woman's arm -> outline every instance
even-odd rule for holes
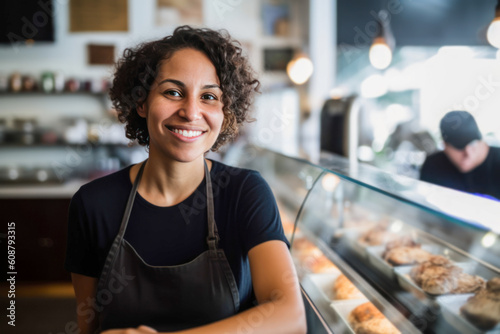
[[[75,293],[77,304],[77,309],[76,307],[78,325],[80,330],[80,334],[95,334],[98,327],[98,308],[95,303],[95,298],[98,279],[96,278],[74,273],[71,273],[72,281]]]
[[[220,334],[233,333],[263,334],[268,333],[276,334],[283,333],[306,333],[307,328],[306,323],[304,307],[296,272],[287,247],[284,242],[275,240],[265,242],[254,247],[248,253],[254,290],[259,305],[226,319],[210,324],[183,331],[175,332],[180,334],[203,333],[216,333]],[[144,333],[142,325],[139,329],[113,330],[102,334]]]

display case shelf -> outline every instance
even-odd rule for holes
[[[361,326],[377,326],[373,323],[355,321],[356,312],[362,308],[369,309],[381,333],[471,333],[471,328],[480,333],[499,333],[499,326],[481,330],[469,321],[460,310],[469,297],[480,291],[487,292],[485,283],[492,280],[500,280],[500,239],[497,219],[500,206],[497,202],[384,172],[365,165],[351,166],[347,159],[332,155],[322,155],[319,165],[251,146],[241,152],[241,157],[252,151],[253,160],[240,159],[239,166],[257,169],[269,183],[275,194],[282,217],[284,230],[292,244],[291,252],[303,290],[316,308],[329,331],[336,333],[349,333],[362,332]],[[425,267],[431,267],[441,275],[426,272],[425,280],[420,276]],[[479,209],[487,212],[474,215],[469,214]],[[453,305],[454,299],[461,305]]]

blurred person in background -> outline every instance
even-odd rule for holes
[[[421,169],[420,179],[424,181],[450,188],[487,197],[493,197],[500,200],[500,147],[490,147],[482,138],[481,133],[473,116],[465,111],[451,111],[442,118],[440,124],[440,129],[444,144],[444,150],[430,155],[426,159]]]
[[[209,150],[214,151],[236,135],[239,127],[246,121],[254,93],[258,91],[259,82],[237,43],[226,33],[184,26],[176,29],[172,35],[125,50],[123,58],[118,61],[110,94],[121,121],[126,123],[126,137],[148,147],[148,160],[86,184],[73,197],[69,211],[66,268],[71,274],[77,301],[77,311],[80,333],[151,333],[158,332],[193,333],[235,333],[239,331],[261,333],[304,333],[306,329],[304,306],[297,277],[283,230],[276,202],[268,185],[258,172],[229,166],[204,157]]]

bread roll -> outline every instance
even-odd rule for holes
[[[394,326],[386,317],[382,319],[373,319],[360,323],[355,330],[355,334],[400,334],[401,332],[396,328]]]
[[[456,266],[448,259],[439,255],[433,255],[426,261],[412,268],[410,272],[410,277],[427,293],[435,295],[453,293],[469,293],[477,290],[484,286],[484,280],[477,276],[467,274],[463,272],[462,268]]]
[[[313,257],[310,261],[307,261],[307,268],[314,273],[321,273],[330,272],[336,270],[338,270],[338,267],[333,264],[325,255],[321,254],[321,255]]]
[[[333,293],[334,299],[344,300],[351,299],[361,299],[365,297],[349,279],[342,273],[336,280],[333,286]]]
[[[349,315],[348,320],[356,334],[400,334],[400,332],[371,302],[366,302],[354,308]]]
[[[482,330],[490,330],[500,323],[500,277],[495,277],[487,282],[486,287],[479,290],[474,296],[470,297],[464,305],[460,309],[461,314],[473,324]]]
[[[397,238],[399,236],[392,232],[388,231],[386,226],[384,224],[380,224],[366,232],[359,238],[359,242],[370,246],[374,246],[381,245],[385,243],[389,242]]]
[[[384,258],[388,263],[395,266],[408,265],[425,262],[433,255],[427,251],[417,247],[397,247],[391,249],[385,253]]]

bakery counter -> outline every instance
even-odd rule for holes
[[[0,199],[35,199],[66,198],[70,199],[77,190],[84,184],[89,181],[85,179],[74,179],[64,183],[40,184],[8,184],[0,185]]]
[[[255,158],[251,161],[243,159],[240,166],[259,170],[273,190],[281,213],[284,231],[291,243],[291,252],[303,290],[330,331],[334,333],[500,333],[500,238],[497,220],[500,207],[497,202],[422,183],[417,180],[397,177],[361,164],[354,169],[342,157],[332,157],[323,165],[317,165],[262,149],[251,147]]]
[[[70,276],[64,269],[68,210],[72,196],[88,180],[80,179],[60,184],[26,184],[4,185],[0,186],[0,205],[4,222],[0,227],[0,244],[6,245],[7,229],[7,222],[15,224],[16,240],[16,266],[19,270],[16,280],[22,283],[61,281],[70,281]]]

